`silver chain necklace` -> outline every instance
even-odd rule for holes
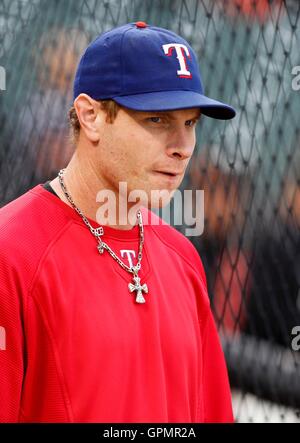
[[[58,174],[59,182],[64,193],[71,205],[80,216],[90,231],[96,238],[98,242],[97,248],[100,254],[103,254],[105,249],[106,249],[113,258],[118,262],[120,266],[128,272],[133,274],[133,283],[128,283],[128,288],[130,293],[136,290],[136,303],[145,303],[145,299],[142,292],[148,293],[148,289],[147,284],[140,285],[140,278],[138,275],[138,273],[141,268],[142,253],[144,241],[144,233],[142,215],[140,209],[137,213],[137,217],[139,226],[140,239],[138,257],[138,261],[136,266],[129,267],[124,263],[121,260],[114,252],[106,243],[102,241],[101,237],[104,233],[103,227],[93,228],[86,217],[82,212],[75,204],[65,185],[63,177],[65,170],[61,169]]]

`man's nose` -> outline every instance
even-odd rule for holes
[[[182,127],[184,128],[179,128],[173,131],[172,135],[169,140],[167,146],[167,154],[171,157],[176,157],[183,160],[191,157],[193,153],[195,146],[196,139],[194,131],[187,127]]]

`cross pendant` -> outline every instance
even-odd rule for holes
[[[133,291],[137,291],[136,296],[136,300],[134,300],[138,303],[145,303],[146,300],[145,299],[143,296],[142,291],[146,293],[148,293],[148,289],[147,284],[140,285],[140,276],[139,278],[137,274],[133,276],[133,278],[134,284],[130,283],[128,285],[129,290],[132,294]]]

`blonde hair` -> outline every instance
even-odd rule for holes
[[[70,132],[70,136],[72,143],[76,144],[78,140],[80,132],[80,123],[74,106],[72,106],[69,111],[69,120]],[[107,114],[106,121],[108,123],[113,123],[116,117],[120,107],[115,101],[108,99],[110,100],[98,100],[98,103],[100,103],[101,107]]]

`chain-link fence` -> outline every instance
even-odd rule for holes
[[[2,206],[36,184],[55,177],[59,169],[65,166],[74,151],[69,138],[67,116],[72,98],[72,83],[79,56],[87,43],[100,33],[115,26],[140,20],[175,31],[191,43],[198,56],[207,95],[227,101],[237,109],[237,117],[228,123],[204,118],[199,126],[197,146],[182,188],[205,190],[205,227],[203,235],[190,238],[201,255],[207,275],[209,293],[222,340],[230,374],[236,421],[300,421],[300,285],[300,158],[299,154],[300,76],[300,2],[277,0],[61,0],[0,0],[0,201]]]

